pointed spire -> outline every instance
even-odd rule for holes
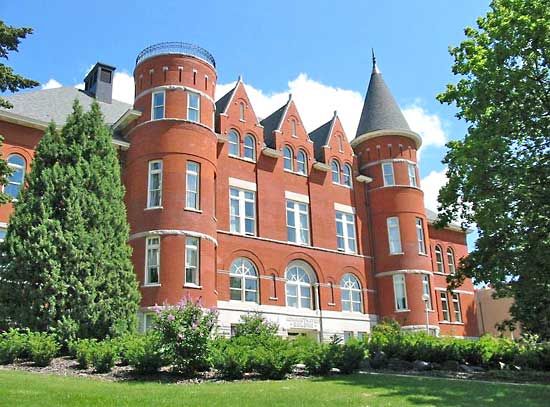
[[[374,48],[372,48],[372,62],[373,66],[372,70],[372,74],[380,74],[380,72],[377,65],[376,60],[376,58]]]

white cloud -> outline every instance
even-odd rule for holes
[[[448,139],[441,120],[437,114],[430,114],[426,109],[421,106],[420,101],[416,101],[415,103],[404,108],[403,113],[411,129],[422,137],[422,146],[418,153],[418,160],[420,160],[420,154],[423,149],[431,146],[438,147],[444,146]]]
[[[61,86],[63,85],[56,80],[52,78],[42,85],[42,89],[51,89],[63,87]]]
[[[125,71],[117,72],[115,71],[113,82],[113,99],[121,101],[130,104],[134,104],[134,95],[135,89],[134,84],[134,80],[132,75]]]
[[[444,186],[447,183],[446,168],[445,168],[440,171],[432,171],[425,177],[421,181],[421,186],[424,193],[424,199],[425,207],[432,210],[437,212],[438,203],[437,199],[440,188]]]

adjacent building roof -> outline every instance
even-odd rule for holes
[[[332,128],[337,116],[335,114],[332,119],[327,122],[316,129],[309,133],[309,138],[313,141],[314,145],[314,151],[316,161],[324,162],[323,147],[327,145],[329,140]]]
[[[267,117],[259,122],[264,128],[264,138],[265,144],[269,147],[274,147],[274,138],[273,133],[275,130],[279,130],[284,116],[291,101],[290,96],[287,103]]]

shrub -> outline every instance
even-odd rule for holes
[[[250,336],[260,339],[266,337],[271,337],[275,336],[278,330],[278,326],[276,323],[268,322],[260,312],[254,312],[240,316],[241,321],[235,328],[235,337],[244,336]]]
[[[368,353],[372,355],[383,352],[388,358],[397,357],[402,353],[402,342],[404,334],[401,330],[400,325],[394,320],[385,318],[382,322],[374,327],[368,341]]]
[[[294,359],[295,362],[305,364],[309,373],[315,375],[327,375],[336,364],[336,359],[339,345],[334,341],[330,343],[319,343],[310,338],[303,337],[295,340],[292,344]]]
[[[155,330],[159,332],[161,344],[166,356],[174,365],[175,370],[185,375],[189,376],[208,367],[207,359],[208,341],[216,322],[216,312],[204,310],[198,303],[188,300],[184,300],[174,307],[167,308],[158,314]]]
[[[241,379],[244,373],[251,370],[250,365],[250,356],[256,342],[246,337],[239,337],[230,339],[222,338],[218,338],[212,341],[209,348],[210,362],[211,366],[217,370],[224,377],[228,379]]]
[[[267,338],[258,346],[253,348],[250,361],[252,370],[258,373],[262,378],[271,379],[282,379],[292,370],[293,360],[289,351],[289,342],[279,337],[273,336],[275,337]]]
[[[51,361],[57,354],[59,352],[60,346],[52,335],[43,332],[30,333],[28,337],[28,342],[32,361],[38,366],[45,366],[49,365]]]
[[[96,339],[80,339],[82,340],[75,341],[72,346],[74,349],[75,356],[78,362],[80,368],[87,369],[92,363],[92,356],[97,343]]]
[[[354,371],[358,370],[362,362],[365,358],[365,352],[363,343],[355,339],[351,339],[342,345],[336,350],[335,359],[335,365],[342,373],[347,374],[353,373]]]
[[[13,363],[18,358],[27,358],[29,354],[28,333],[19,331],[15,329],[10,329],[10,330],[0,335],[0,364],[6,364]]]
[[[96,372],[101,373],[105,373],[110,371],[113,367],[117,358],[117,352],[115,347],[110,341],[106,340],[104,341],[95,343],[92,348],[91,357],[91,361],[94,368]]]
[[[119,357],[120,363],[125,366],[130,364],[128,358],[128,348],[135,345],[133,344],[137,339],[138,343],[142,335],[132,334],[127,333],[121,336],[112,339],[111,342],[115,348],[116,352]]]
[[[160,340],[158,333],[153,331],[143,335],[137,335],[130,337],[126,337],[124,343],[124,357],[133,368],[139,373],[150,373],[155,372],[160,368],[165,365],[165,360],[163,356]]]

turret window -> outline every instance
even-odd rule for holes
[[[396,217],[391,217],[387,219],[388,239],[389,243],[389,250],[390,254],[402,254],[401,240],[400,235],[399,219]]]
[[[200,282],[199,273],[199,255],[200,241],[198,237],[186,236],[185,245],[185,285],[190,285],[199,286]]]
[[[385,162],[383,163],[382,164],[382,170],[383,174],[384,186],[391,186],[395,185],[393,163],[391,162]]]
[[[306,153],[302,150],[299,150],[297,154],[297,166],[296,170],[298,174],[305,175],[307,175],[307,157]]]
[[[165,94],[164,90],[159,92],[152,92],[152,120],[157,120],[165,118]]]
[[[25,173],[26,167],[26,161],[21,155],[17,154],[13,154],[8,157],[7,162],[8,166],[12,172],[8,177],[8,183],[4,188],[4,192],[8,195],[14,199],[17,199],[19,195],[24,184]]]
[[[187,161],[186,182],[186,209],[200,210],[200,198],[199,194],[200,188],[200,164],[192,161]]]
[[[148,165],[149,166],[148,173],[148,189],[147,208],[156,208],[161,207],[162,201],[162,160],[157,160],[155,161],[150,161]]]
[[[156,236],[152,237],[147,237],[146,242],[145,274],[144,285],[157,285],[160,281],[159,277],[160,267],[160,237]]]
[[[455,260],[454,251],[450,248],[448,248],[447,251],[447,256],[449,272],[450,274],[454,274],[455,272]]]
[[[251,135],[246,135],[244,139],[244,153],[243,155],[246,159],[254,161],[256,157],[255,146],[255,140],[253,136]]]
[[[429,275],[423,274],[422,276],[423,296],[427,296],[428,300],[427,301],[427,308],[432,311],[431,291],[430,283],[429,279]]]
[[[338,161],[336,160],[332,160],[331,162],[332,182],[338,184],[340,184],[340,165]]]
[[[187,118],[189,121],[196,122],[200,122],[200,95],[196,93],[190,92],[188,92],[188,105]]]
[[[360,284],[358,280],[354,275],[350,274],[345,274],[342,279],[340,283],[341,294],[342,308],[343,311],[352,312],[362,312],[362,295],[361,288]]]
[[[413,187],[417,187],[418,186],[417,182],[416,171],[416,165],[411,163],[408,164],[408,169],[409,185]]]
[[[394,292],[395,302],[395,309],[398,311],[402,311],[407,310],[407,302],[406,287],[405,276],[402,274],[395,274],[393,277]]]
[[[444,266],[442,250],[440,246],[438,244],[435,248],[435,256],[436,260],[437,272],[442,273],[444,273]]]
[[[424,232],[422,219],[420,218],[416,218],[416,228],[418,247],[418,253],[421,254],[425,255],[426,253],[426,249]]]
[[[229,156],[238,157],[240,156],[239,152],[240,148],[240,139],[239,135],[236,131],[232,130],[231,130],[228,135],[228,152]]]
[[[284,169],[288,171],[293,171],[293,153],[292,149],[288,146],[285,146],[283,150]]]

